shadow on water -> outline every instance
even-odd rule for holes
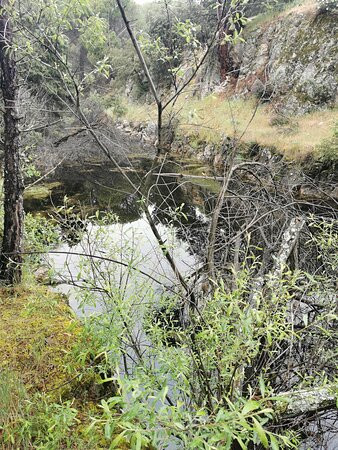
[[[79,254],[89,252],[88,243],[97,227],[95,213],[112,213],[118,217],[118,223],[114,219],[106,225],[106,230],[112,240],[112,245],[118,243],[123,248],[128,248],[132,241],[141,257],[139,268],[164,284],[174,283],[174,275],[157,243],[149,226],[143,215],[135,189],[141,187],[152,164],[152,159],[138,157],[133,159],[132,166],[123,168],[129,176],[130,182],[111,164],[99,164],[67,165],[59,166],[51,176],[43,183],[27,190],[25,197],[25,211],[50,216],[57,219],[62,233],[64,242],[56,250],[62,252],[58,255],[54,254],[51,258],[57,271],[63,274],[64,280],[77,276],[81,258]],[[204,212],[210,208],[215,196],[215,185],[211,191],[206,186],[174,178],[154,176],[149,195],[152,215],[164,240],[175,239],[171,246],[177,265],[182,273],[186,274],[196,268],[198,255],[203,253],[206,234],[207,219]],[[165,172],[177,172],[177,164],[174,160],[169,162],[161,169]],[[81,313],[76,300],[71,294],[71,305],[77,313]],[[65,282],[57,288],[66,293],[71,292]],[[68,207],[72,211],[65,222],[65,211]],[[83,218],[86,225],[84,229],[76,214]],[[107,250],[96,246],[95,251],[99,253]],[[58,213],[65,203],[67,208]],[[203,164],[194,164],[201,170]],[[120,260],[126,259],[121,251]],[[76,230],[78,221],[81,226]],[[78,255],[66,255],[73,252]],[[66,230],[71,225],[70,233]],[[81,232],[86,230],[85,237]],[[102,311],[102,304],[98,309]],[[92,308],[86,312],[93,312]]]
[[[144,183],[146,175],[152,164],[152,159],[138,157],[132,159],[132,167],[124,167],[125,172],[129,178],[130,182],[114,167],[110,163],[102,164],[62,165],[56,168],[53,174],[44,182],[26,190],[24,199],[25,211],[34,213],[38,212],[45,215],[64,204],[64,200],[66,195],[68,204],[74,206],[77,211],[87,215],[93,214],[97,211],[107,211],[115,213],[121,223],[128,223],[139,219],[141,215],[134,186],[138,188]],[[185,211],[189,216],[191,208],[197,206],[203,209],[208,196],[209,188],[213,182],[202,184],[200,180],[195,183],[179,182],[174,178],[158,178],[154,176],[154,183],[150,193],[151,203],[157,204],[159,220],[161,215],[160,211],[170,208],[175,209],[184,203]],[[177,164],[173,161],[167,163],[163,172],[175,171]],[[202,168],[202,164],[195,166]]]
[[[125,225],[134,223],[134,229],[142,228],[144,220],[136,191],[144,185],[146,175],[151,168],[152,159],[138,157],[133,159],[132,166],[124,169],[130,181],[125,178],[117,169],[110,164],[98,164],[68,165],[59,166],[47,180],[26,190],[24,200],[25,211],[55,218],[60,222],[62,218],[61,229],[70,225],[64,221],[66,209],[71,209],[71,213],[67,219],[74,222],[76,213],[83,219],[95,223],[96,219],[95,213],[112,213],[118,217],[118,222]],[[207,220],[205,215],[211,210],[215,200],[215,194],[218,183],[212,180],[210,184],[201,184],[201,180],[180,180],[173,178],[153,176],[149,196],[152,207],[152,213],[155,223],[165,227],[174,226],[178,238],[190,245],[190,253],[201,254],[205,245]],[[176,172],[178,163],[174,160],[169,162],[162,168],[163,172]],[[201,164],[194,164],[194,170],[200,170],[205,167]],[[150,230],[146,230],[148,234],[152,234]],[[185,170],[190,171],[190,166]]]

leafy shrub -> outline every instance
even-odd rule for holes
[[[323,143],[318,146],[317,150],[319,157],[319,159],[325,163],[336,163],[338,160],[338,124],[336,124],[333,132],[333,136],[330,138],[323,141]]]
[[[118,118],[124,116],[126,113],[126,107],[125,107],[121,98],[112,94],[113,93],[108,93],[103,99],[104,105],[106,109],[110,109],[114,116]]]
[[[52,221],[38,214],[34,215],[28,213],[25,217],[25,250],[29,252],[30,251],[47,251],[58,243],[60,238],[60,234],[58,229]]]
[[[172,441],[183,448],[229,448],[236,443],[246,449],[251,443],[262,444],[265,448],[294,447],[292,439],[284,433],[276,433],[271,426],[275,416],[274,409],[276,399],[262,372],[253,380],[241,388],[244,367],[253,364],[261,353],[274,360],[276,349],[293,333],[290,324],[285,320],[290,287],[296,283],[296,278],[288,278],[264,296],[264,309],[259,306],[263,299],[259,298],[256,307],[250,307],[247,299],[252,281],[250,273],[245,271],[238,275],[236,288],[230,293],[221,282],[213,295],[206,299],[203,315],[193,314],[185,327],[169,323],[173,316],[176,321],[178,313],[152,317],[151,312],[170,303],[175,311],[183,307],[179,296],[163,294],[162,302],[149,283],[137,274],[137,265],[140,260],[134,245],[124,244],[123,255],[127,268],[116,277],[116,265],[108,263],[109,258],[116,260],[121,251],[118,244],[105,228],[100,226],[91,232],[92,252],[97,248],[105,249],[105,260],[82,259],[79,277],[85,281],[78,295],[83,307],[94,307],[101,312],[86,321],[100,343],[100,354],[104,356],[103,383],[115,382],[119,389],[100,404],[101,412],[94,415],[88,434],[93,430],[104,435],[112,448],[126,444],[138,449],[146,445],[162,448]],[[170,239],[165,243],[170,248]],[[123,375],[121,364],[122,360],[124,365]],[[141,330],[146,330],[146,338]]]

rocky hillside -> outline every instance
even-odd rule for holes
[[[229,90],[236,94],[245,95],[253,94],[266,100],[271,100],[279,112],[301,114],[317,109],[333,106],[336,102],[337,88],[337,59],[336,44],[338,16],[336,7],[326,8],[321,8],[315,3],[308,3],[278,14],[274,14],[258,16],[248,23],[243,34],[245,41],[235,45],[230,52],[230,56],[233,60],[233,65],[236,69],[234,73],[229,74],[218,89]],[[212,76],[214,89],[217,83],[214,72]],[[209,73],[209,83],[211,78]]]

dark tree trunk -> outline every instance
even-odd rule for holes
[[[7,284],[12,284],[20,282],[21,278],[23,227],[24,212],[23,211],[23,182],[20,164],[20,147],[17,102],[16,62],[13,52],[11,51],[12,39],[12,32],[9,18],[4,8],[6,5],[6,0],[0,0],[0,55],[1,77],[1,85],[4,107],[4,222],[2,249],[0,260],[0,279]]]
[[[218,55],[220,66],[220,77],[222,82],[226,80],[228,76],[231,79],[238,77],[238,71],[231,55],[231,51],[232,45],[231,41],[225,41],[226,36],[233,39],[234,31],[231,27],[231,16],[239,15],[239,18],[233,23],[233,27],[239,34],[243,27],[241,20],[240,20],[243,16],[243,12],[236,9],[236,8],[232,11],[231,1],[225,0],[226,4],[224,8],[224,17],[222,27],[219,34]],[[218,18],[220,21],[220,12],[222,5],[220,1],[218,11]]]

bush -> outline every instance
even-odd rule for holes
[[[54,246],[60,242],[60,234],[58,229],[54,223],[46,218],[38,214],[33,215],[29,213],[25,215],[25,233],[24,237],[25,241],[25,251],[47,251]]]
[[[114,117],[119,118],[125,115],[127,110],[123,103],[122,99],[120,97],[116,96],[111,93],[108,94],[103,97],[103,104],[106,109],[110,109]]]
[[[320,160],[324,163],[336,163],[338,160],[338,124],[336,124],[333,132],[333,136],[330,138],[323,141],[323,143],[318,146],[317,151]]]

